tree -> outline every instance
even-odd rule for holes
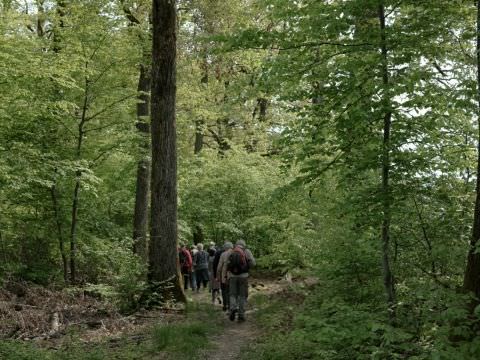
[[[139,66],[138,91],[138,101],[136,109],[136,128],[138,129],[141,143],[139,149],[141,154],[137,166],[134,213],[133,216],[133,250],[146,264],[148,260],[148,241],[147,237],[148,229],[148,208],[150,184],[150,143],[149,139],[150,135],[150,124],[149,120],[150,110],[151,68],[151,30],[149,22],[150,18],[149,12],[142,14],[142,3],[137,4],[136,12],[122,0],[121,4],[126,17],[129,21],[129,25],[137,36],[142,55]]]
[[[175,114],[176,96],[176,30],[177,26],[176,1],[172,0],[153,0],[153,7],[152,85],[151,102],[152,165],[151,212],[149,259],[149,270],[148,277],[150,282],[154,287],[159,285],[170,286],[174,300],[185,301],[178,264],[177,239],[177,167],[176,144],[176,118]]]
[[[468,253],[463,286],[466,291],[472,292],[475,297],[469,306],[472,312],[476,306],[480,304],[480,253],[478,247],[480,243],[480,1],[476,1],[476,6],[476,90],[476,97],[477,107],[475,110],[475,116],[477,123],[477,155],[475,197],[475,202],[472,234]]]

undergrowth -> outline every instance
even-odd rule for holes
[[[274,360],[318,359],[325,360],[379,360],[402,359],[425,360],[476,360],[480,358],[480,337],[475,335],[471,329],[477,320],[469,318],[458,297],[442,299],[438,298],[434,306],[427,304],[399,303],[396,310],[396,323],[390,323],[383,301],[358,302],[334,292],[326,283],[309,290],[293,287],[281,293],[270,296],[258,295],[251,300],[259,310],[256,314],[256,320],[265,335],[249,348],[243,359]]]
[[[0,359],[5,360],[94,360],[117,359],[121,360],[144,359],[152,359],[161,354],[163,358],[175,359],[179,358],[194,359],[211,346],[208,340],[208,336],[219,331],[219,316],[213,308],[206,304],[187,304],[184,318],[179,318],[178,322],[155,325],[144,334],[139,334],[131,336],[126,336],[118,341],[108,341],[92,344],[83,344],[77,336],[73,336],[61,346],[58,350],[54,349],[43,348],[32,342],[9,340],[0,340]]]

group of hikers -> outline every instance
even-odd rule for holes
[[[204,289],[208,288],[211,293],[212,304],[218,301],[218,303],[223,305],[223,311],[228,312],[230,321],[234,321],[237,318],[239,322],[245,321],[245,307],[248,296],[248,283],[249,269],[257,264],[251,251],[247,248],[244,240],[240,239],[233,246],[232,242],[226,241],[220,249],[212,241],[206,251],[204,245],[200,243],[192,245],[189,249],[185,243],[180,244],[179,253],[179,258],[181,270],[183,277],[185,291],[190,286],[191,290],[195,292],[199,292],[203,284]]]

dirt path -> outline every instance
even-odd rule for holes
[[[223,331],[220,335],[214,336],[211,341],[213,348],[200,359],[219,360],[235,360],[240,359],[241,352],[258,336],[259,332],[253,321],[255,320],[247,312],[248,320],[242,323],[234,322],[230,321],[226,315],[225,317],[223,327]]]
[[[241,359],[242,352],[257,339],[261,332],[255,323],[255,318],[254,314],[257,309],[253,308],[251,304],[247,304],[246,313],[246,321],[240,323],[236,321],[230,321],[227,313],[221,312],[221,306],[217,306],[218,310],[216,314],[222,318],[221,325],[223,329],[221,333],[209,339],[213,347],[200,355],[197,359],[208,360],[237,360]],[[250,279],[250,296],[254,296],[257,294],[270,294],[280,290],[283,287],[275,281],[262,279]],[[206,291],[204,294],[194,295],[194,301],[209,302],[209,295]]]

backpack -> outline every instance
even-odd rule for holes
[[[187,253],[187,251],[182,249],[179,253],[179,259],[180,265],[182,269],[188,269],[189,267],[189,261]]]
[[[203,268],[203,267],[207,268],[208,266],[209,256],[207,252],[203,250],[198,252],[197,252],[195,256],[195,266],[198,267]]]
[[[227,269],[229,271],[233,274],[235,275],[239,275],[244,273],[248,273],[250,266],[249,267],[249,262],[246,257],[245,253],[242,249],[238,248],[234,248],[231,254],[229,255]]]

